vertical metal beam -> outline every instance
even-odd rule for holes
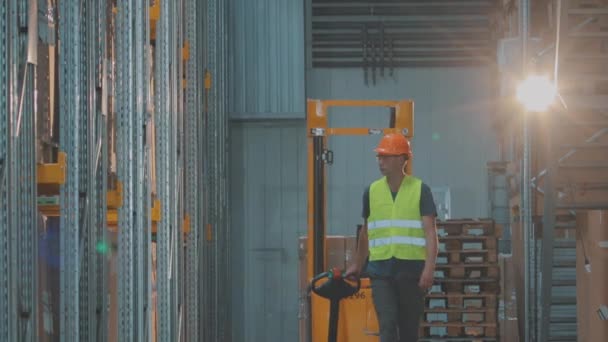
[[[19,293],[18,312],[20,317],[19,330],[20,340],[27,341],[35,341],[37,329],[35,325],[36,317],[37,271],[37,219],[38,215],[36,206],[35,147],[34,72],[34,66],[29,64],[25,66],[29,73],[23,81],[25,90],[22,94],[21,125],[20,134],[15,141],[19,144],[19,173],[14,176],[20,175],[18,184],[20,200],[19,205],[19,213],[21,224],[17,231],[19,243],[19,272],[18,285]]]
[[[124,0],[119,3],[118,11],[120,31],[118,36],[121,55],[117,61],[122,77],[118,89],[121,93],[121,100],[119,106],[119,132],[118,175],[123,185],[123,204],[120,210],[119,225],[119,340],[145,340],[146,310],[144,306],[145,298],[143,242],[144,227],[147,223],[145,212],[150,209],[143,207],[145,190],[144,177],[144,142],[143,132],[145,104],[144,93],[144,84],[146,78],[144,48],[147,44],[144,40],[147,28],[143,21],[149,6],[140,0]]]
[[[179,281],[179,260],[178,233],[180,229],[179,217],[181,217],[180,207],[181,193],[181,170],[179,166],[180,154],[179,140],[181,131],[180,127],[181,117],[179,109],[179,89],[178,80],[181,80],[180,68],[181,50],[181,42],[178,29],[180,21],[177,20],[178,10],[178,6],[182,1],[172,1],[168,14],[169,16],[169,34],[170,68],[169,72],[170,78],[170,113],[171,117],[170,126],[170,145],[169,178],[171,190],[170,195],[170,220],[171,224],[170,237],[169,277],[170,299],[171,336],[172,340],[179,340]]]
[[[197,143],[199,150],[197,154],[199,171],[199,186],[198,191],[200,195],[200,203],[197,212],[200,227],[200,231],[198,237],[198,254],[197,259],[199,270],[197,277],[198,279],[198,285],[197,290],[199,294],[198,303],[198,316],[201,323],[199,329],[199,335],[201,340],[206,340],[207,336],[207,326],[206,315],[207,309],[206,280],[208,276],[206,273],[206,241],[207,217],[208,189],[206,157],[207,155],[207,119],[208,115],[207,102],[209,90],[207,80],[208,70],[204,66],[198,74],[199,84],[201,87],[201,95],[197,101],[200,107],[200,115],[197,115],[198,128]],[[207,6],[206,2],[200,1],[196,1],[196,10],[198,17],[196,30],[197,34],[197,48],[201,53],[197,56],[197,63],[203,65],[207,61],[206,57],[207,45],[206,41],[208,26]]]
[[[80,46],[80,41],[77,33],[81,31],[79,1],[73,0],[59,1],[59,36],[62,43],[59,45],[60,65],[59,75],[60,81],[60,149],[66,152],[68,165],[66,172],[66,182],[61,188],[60,202],[61,210],[60,224],[61,228],[60,240],[61,258],[60,329],[60,337],[62,341],[79,341],[79,307],[78,303],[79,293],[79,213],[79,144],[80,118],[78,114],[80,90],[81,86],[79,78],[81,65]]]
[[[183,176],[182,171],[182,124],[183,117],[181,109],[182,75],[181,69],[182,61],[182,51],[183,41],[181,35],[181,28],[183,21],[179,21],[182,1],[171,1],[170,18],[170,34],[171,68],[170,72],[171,106],[171,113],[173,118],[171,122],[170,170],[171,178],[171,225],[170,270],[171,306],[172,339],[180,341],[181,328],[180,275],[182,243],[181,229],[182,207],[183,200],[182,195]]]
[[[542,309],[541,313],[540,332],[539,341],[549,341],[550,332],[553,278],[553,261],[556,213],[556,199],[553,181],[553,174],[555,170],[553,163],[555,157],[553,153],[553,139],[552,120],[548,119],[545,125],[545,163],[547,171],[544,180],[543,226],[542,249],[542,255],[541,305]],[[559,62],[562,9],[562,0],[557,0],[556,5],[556,31],[554,61],[554,75],[553,80],[556,87],[558,83],[559,69]]]
[[[80,253],[79,257],[80,275],[79,304],[80,308],[79,323],[80,341],[90,340],[92,324],[91,305],[89,301],[91,280],[95,283],[95,279],[90,279],[91,273],[91,256],[93,240],[93,226],[95,222],[97,207],[93,205],[95,197],[94,177],[91,176],[93,135],[94,130],[92,117],[94,113],[91,90],[93,90],[91,75],[92,62],[91,47],[92,40],[93,12],[94,8],[91,1],[83,1],[80,5],[79,17],[75,19],[81,22],[81,30],[77,33],[79,37],[81,46],[80,54],[82,63],[78,77],[82,86],[78,95],[79,102],[79,109],[78,114],[81,120],[80,133],[79,159],[78,159],[80,174],[80,201],[79,205],[80,215],[79,225],[80,229],[79,240]]]
[[[3,151],[1,173],[3,200],[10,199],[2,204],[2,217],[0,242],[5,245],[3,253],[9,252],[3,260],[5,269],[3,273],[4,294],[0,300],[6,316],[2,324],[2,335],[7,336],[9,340],[32,341],[36,340],[37,239],[37,221],[35,163],[35,124],[34,87],[35,67],[37,56],[37,3],[27,0],[3,2],[3,25],[2,58],[4,63],[2,71],[3,85],[2,102],[4,109],[3,114]]]
[[[134,34],[135,40],[134,44],[135,88],[134,100],[135,104],[133,128],[134,132],[134,139],[132,144],[134,151],[133,163],[135,163],[133,170],[132,178],[135,182],[134,187],[135,193],[134,204],[135,222],[133,234],[134,242],[133,249],[134,263],[134,288],[136,289],[134,301],[135,308],[134,315],[137,341],[146,341],[145,330],[147,320],[147,311],[145,306],[147,291],[144,274],[147,269],[145,265],[146,257],[144,252],[147,241],[146,236],[147,227],[146,202],[147,184],[145,180],[144,153],[146,141],[144,137],[144,127],[146,118],[147,100],[145,92],[145,85],[148,81],[148,74],[146,50],[148,43],[147,39],[148,21],[144,21],[147,17],[149,7],[146,0],[135,0],[134,19]]]
[[[144,327],[145,331],[141,333],[146,336],[145,341],[149,341],[156,332],[151,329],[156,327],[151,324],[152,317],[150,308],[152,307],[152,257],[151,253],[152,239],[152,229],[151,212],[148,208],[152,208],[151,191],[151,157],[150,157],[152,137],[148,135],[148,128],[152,121],[152,109],[153,101],[150,96],[150,81],[152,77],[150,35],[150,17],[148,1],[142,0],[143,12],[143,37],[145,48],[143,51],[143,65],[145,76],[143,80],[143,111],[142,116],[143,124],[146,129],[142,133],[142,137],[145,142],[143,150],[143,178],[144,182],[143,189],[143,197],[142,201],[143,211],[140,215],[144,219],[143,223],[142,237],[142,245],[143,289],[145,294],[143,298],[144,314]]]
[[[559,67],[560,63],[559,62],[561,41],[562,29],[561,31],[562,21],[562,17],[564,14],[562,11],[562,0],[556,0],[556,6],[555,10],[556,16],[556,30],[555,45],[554,62],[553,79],[553,83],[557,90],[558,89],[559,81]]]
[[[170,98],[171,94],[170,85],[170,46],[171,41],[169,16],[171,1],[161,1],[161,14],[157,24],[156,33],[155,84],[155,118],[156,140],[157,189],[158,197],[161,203],[161,217],[157,227],[157,298],[158,320],[158,342],[165,342],[172,341],[170,282],[170,243],[172,219],[171,214],[172,201],[170,177],[175,176],[170,173],[171,136],[170,128],[172,119]]]
[[[126,206],[127,186],[121,176],[125,174],[123,161],[125,154],[125,143],[121,140],[125,139],[123,132],[123,121],[121,114],[125,101],[125,96],[124,92],[126,76],[124,73],[124,63],[126,63],[125,41],[126,30],[123,17],[126,11],[124,0],[116,1],[116,13],[113,14],[114,20],[114,57],[114,61],[108,61],[109,65],[114,65],[113,70],[115,81],[113,88],[113,94],[115,103],[114,109],[115,152],[117,177],[122,183],[122,198],[121,207],[118,211],[118,230],[126,229],[127,226],[122,209]],[[121,305],[124,305],[121,294],[118,290],[118,311],[118,318],[114,318],[118,331],[115,336],[123,336],[121,321],[122,320]],[[121,239],[119,235],[118,240],[118,259],[122,252]],[[121,274],[119,273],[116,287],[121,288]],[[119,258],[119,267],[121,262]],[[122,272],[120,268],[118,272]]]
[[[87,50],[87,98],[87,108],[89,124],[88,148],[89,146],[87,181],[88,190],[87,195],[87,208],[86,212],[87,228],[86,239],[87,251],[82,262],[87,264],[87,274],[86,301],[87,335],[89,341],[96,341],[97,327],[97,298],[98,284],[103,280],[98,278],[97,265],[97,252],[96,248],[98,239],[97,231],[99,226],[99,212],[105,207],[100,200],[103,190],[99,184],[98,173],[99,166],[97,162],[101,152],[101,145],[99,129],[101,124],[97,110],[96,75],[97,48],[96,43],[97,32],[96,17],[98,13],[94,1],[89,0],[87,7],[87,40],[89,44]]]
[[[95,34],[93,38],[94,59],[91,73],[93,90],[92,107],[96,117],[95,153],[93,159],[93,172],[90,176],[95,179],[94,187],[96,192],[93,197],[96,208],[95,219],[91,224],[93,236],[91,257],[90,286],[90,336],[92,341],[106,342],[108,332],[107,275],[108,269],[107,254],[110,249],[107,234],[107,195],[108,148],[107,123],[107,92],[108,88],[107,77],[106,48],[106,33],[108,4],[106,0],[94,0],[92,4],[95,8],[96,15],[90,19],[95,22]]]
[[[16,168],[14,173],[16,189],[18,193],[18,224],[15,231],[19,245],[17,289],[18,293],[17,312],[19,316],[18,330],[17,334],[20,341],[37,341],[36,317],[37,271],[37,211],[36,200],[37,196],[36,183],[36,156],[35,141],[36,137],[35,116],[35,67],[37,63],[37,44],[38,40],[37,19],[37,2],[33,0],[22,0],[19,6],[19,42],[20,50],[14,52],[19,53],[15,64],[18,71],[18,95],[16,123],[12,138],[15,144],[17,156]],[[25,52],[24,56],[19,52]]]
[[[211,340],[221,340],[228,335],[229,323],[229,301],[228,288],[222,285],[229,281],[229,237],[227,211],[226,181],[225,177],[227,164],[226,157],[226,147],[228,124],[226,109],[227,46],[226,33],[227,26],[226,21],[227,2],[222,0],[207,0],[206,53],[205,63],[209,72],[213,77],[214,83],[207,92],[208,100],[206,115],[206,133],[207,131],[205,166],[203,172],[207,189],[205,209],[206,213],[206,224],[210,226],[211,232],[204,246],[204,268],[201,272],[209,276],[205,279],[203,307],[206,311],[203,319],[206,323],[206,329],[205,338]]]
[[[227,103],[228,99],[227,85],[228,75],[228,59],[227,48],[228,44],[227,23],[228,15],[227,11],[228,1],[221,0],[218,13],[219,31],[218,35],[219,43],[219,53],[218,64],[219,64],[217,101],[219,106],[218,117],[218,131],[219,129],[217,148],[218,160],[217,177],[218,185],[217,192],[220,204],[218,210],[220,234],[218,263],[217,269],[219,274],[217,278],[217,287],[219,291],[217,303],[219,314],[218,340],[223,341],[227,340],[230,332],[230,286],[225,286],[230,283],[230,235],[228,217],[228,190],[226,178],[228,171],[227,153],[228,125]]]
[[[186,194],[185,211],[190,221],[190,231],[186,236],[186,244],[187,252],[185,266],[185,277],[186,281],[185,292],[186,324],[186,341],[199,341],[198,286],[198,246],[199,222],[198,217],[199,203],[199,172],[197,160],[199,147],[197,137],[199,107],[196,94],[200,92],[198,61],[197,13],[195,0],[186,0],[186,26],[185,39],[189,46],[189,58],[186,65],[185,114],[185,146],[186,154],[185,158],[186,182],[185,190]]]
[[[152,340],[152,336],[156,336],[155,326],[152,322],[152,258],[151,250],[152,242],[152,232],[151,228],[152,224],[150,212],[147,210],[143,215],[145,224],[143,233],[144,237],[144,246],[143,255],[145,256],[144,263],[144,288],[145,294],[144,298],[145,316],[145,331],[146,341]],[[144,208],[152,208],[151,191],[151,169],[150,146],[146,144],[144,159],[145,180],[146,188],[144,204]],[[147,120],[146,126],[151,122],[148,118]],[[149,118],[148,113],[145,117]],[[145,140],[150,141],[150,139]]]
[[[531,155],[530,116],[524,110],[522,119],[523,125],[523,147],[522,166],[521,213],[524,241],[524,262],[525,266],[524,279],[524,299],[525,313],[524,322],[525,326],[524,331],[524,341],[529,342],[534,341],[536,332],[534,318],[535,314],[534,285],[534,280],[536,276],[533,266],[535,262],[534,256],[535,252],[534,233],[532,223],[532,205],[531,186],[530,182],[531,176]],[[519,8],[519,30],[521,42],[521,51],[522,75],[525,77],[527,71],[528,57],[528,47],[530,11],[530,5],[528,0],[521,0]]]
[[[216,144],[215,140],[217,133],[217,81],[219,78],[217,67],[217,4],[219,0],[207,0],[207,67],[214,80],[214,83],[208,92],[208,113],[207,120],[208,124],[207,131],[207,157],[206,161],[207,165],[205,172],[207,179],[208,202],[207,203],[207,223],[210,227],[212,234],[208,240],[206,245],[205,256],[205,269],[202,271],[209,276],[205,279],[206,285],[204,295],[206,299],[205,308],[207,314],[203,318],[207,327],[206,331],[205,340],[217,340],[217,290],[215,281],[217,276],[215,262],[217,243],[217,234],[219,230],[217,223],[217,218],[216,177],[217,157],[215,153],[216,149]]]
[[[18,323],[17,302],[18,298],[17,285],[18,276],[17,271],[18,259],[17,232],[15,228],[20,226],[18,211],[19,205],[16,177],[18,173],[17,164],[19,157],[17,153],[17,143],[15,137],[16,125],[18,113],[18,104],[19,90],[18,61],[20,57],[18,11],[18,6],[21,1],[8,0],[8,27],[7,52],[8,92],[7,97],[8,131],[7,150],[8,156],[6,170],[8,198],[8,225],[7,229],[8,247],[8,284],[8,326],[9,340],[18,340]]]
[[[10,36],[9,31],[8,1],[1,1],[0,4],[0,261],[0,340],[7,341],[11,340],[9,319],[11,319],[10,304],[10,295],[11,297],[9,278],[10,267],[9,238],[9,223],[8,219],[9,209],[8,196],[9,180],[7,176],[8,172],[9,156],[8,151],[10,135],[9,132],[9,99],[11,98],[10,87],[6,87],[9,83],[8,67],[9,63],[8,48]]]
[[[541,303],[542,307],[541,320],[541,327],[539,341],[549,341],[552,297],[553,273],[553,251],[556,214],[555,193],[553,182],[553,174],[556,169],[549,164],[553,161],[552,132],[549,121],[545,140],[545,161],[547,166],[547,172],[544,179],[544,190],[542,244],[542,260]]]

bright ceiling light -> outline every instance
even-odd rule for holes
[[[541,112],[547,110],[548,108],[553,102],[556,96],[557,89],[547,77],[535,75],[532,75],[522,82],[521,82],[517,88],[517,99],[528,111]]]

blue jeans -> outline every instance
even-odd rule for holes
[[[419,277],[414,277],[410,275],[402,273],[395,277],[371,277],[372,296],[378,319],[380,331],[380,342],[418,342],[418,331],[424,311],[424,303],[426,292],[421,289],[418,285]]]

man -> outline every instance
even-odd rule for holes
[[[363,210],[364,225],[360,232],[356,256],[346,273],[347,278],[359,277],[367,258],[369,258],[366,270],[371,280],[372,295],[380,329],[380,342],[417,342],[419,323],[424,311],[424,296],[433,283],[438,244],[435,221],[436,210],[430,188],[419,179],[406,174],[406,165],[412,154],[409,141],[402,134],[388,134],[383,137],[375,150],[380,170],[384,176],[370,185],[364,193]]]

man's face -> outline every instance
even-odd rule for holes
[[[377,155],[378,164],[381,173],[385,176],[400,174],[402,173],[402,169],[405,161],[405,156],[401,155],[397,156]]]

